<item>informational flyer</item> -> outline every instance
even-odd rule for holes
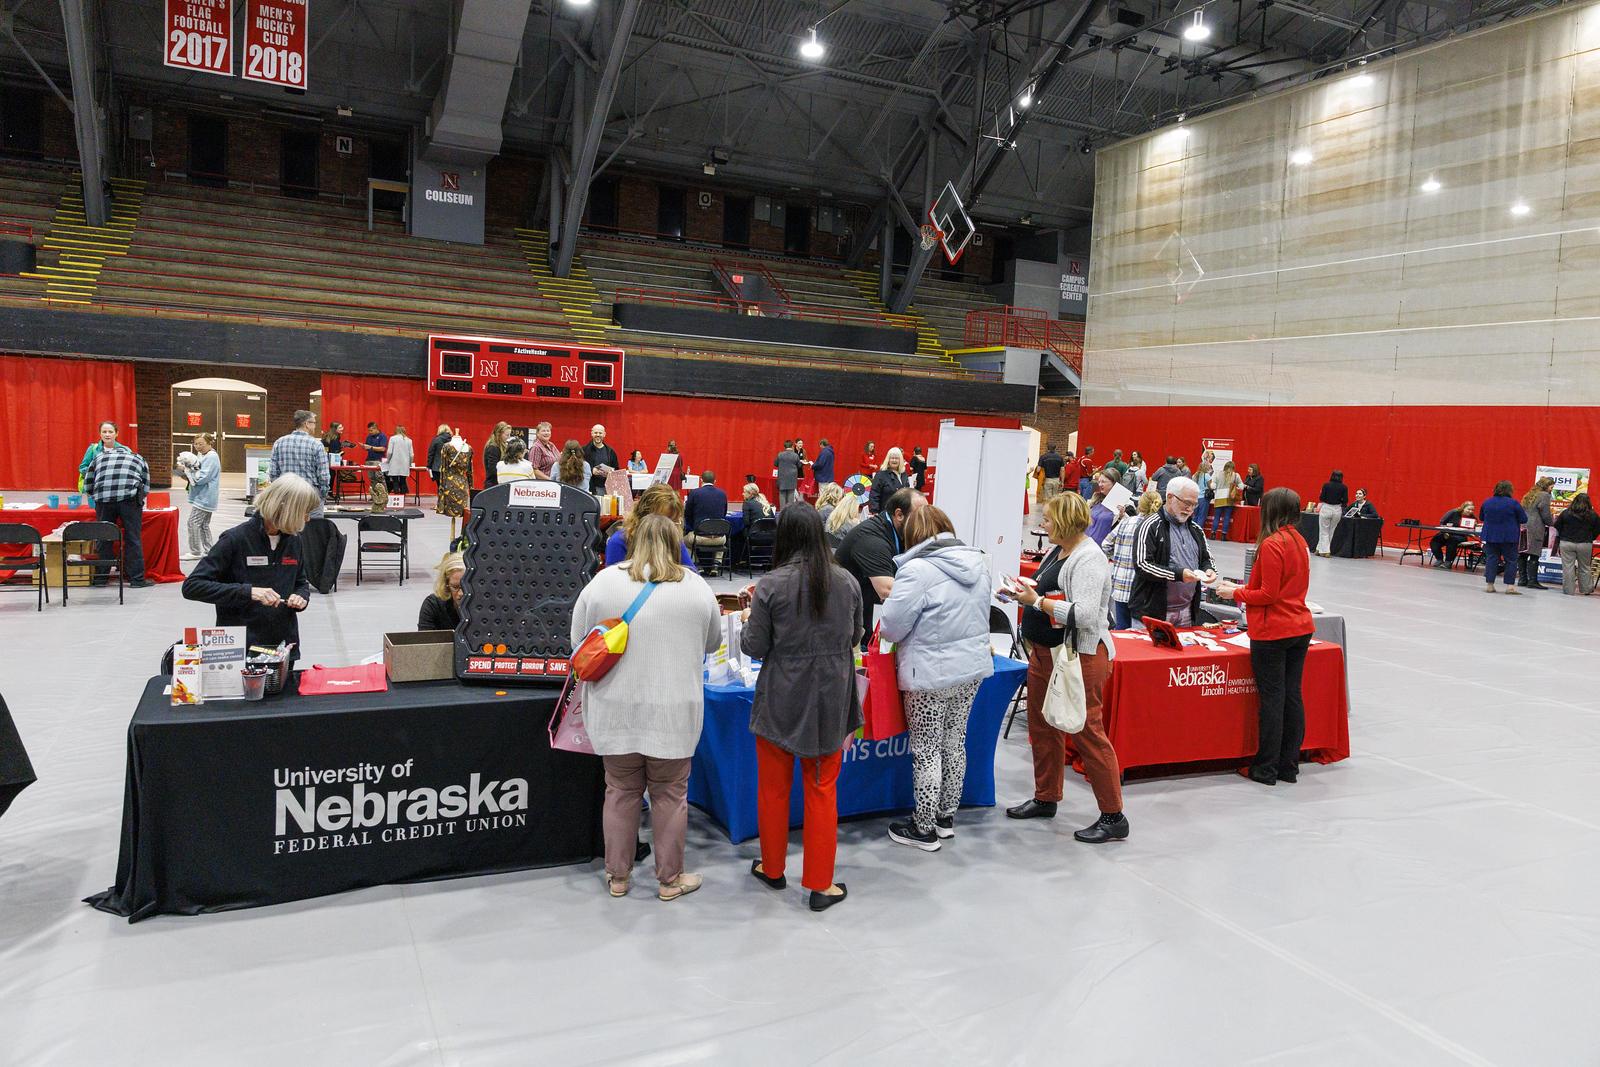
[[[1551,488],[1553,513],[1560,514],[1578,492],[1589,492],[1590,468],[1560,467],[1540,465],[1536,467],[1535,481],[1548,477],[1554,479],[1555,485]]]

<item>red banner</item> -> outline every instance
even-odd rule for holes
[[[308,0],[247,0],[247,10],[244,67],[241,76],[246,80],[268,83],[304,90],[307,84],[308,48]]]
[[[232,53],[233,29],[232,0],[166,0],[164,62],[166,66],[230,76],[233,72]]]

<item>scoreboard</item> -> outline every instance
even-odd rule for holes
[[[623,400],[623,349],[495,338],[430,335],[428,343],[427,391],[433,394],[530,401],[545,400],[619,405]]]

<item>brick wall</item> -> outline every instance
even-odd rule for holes
[[[134,361],[134,366],[140,449],[150,467],[153,487],[162,488],[171,480],[169,443],[171,430],[171,387],[179,382],[204,376],[209,368],[195,364]],[[241,371],[249,382],[265,389],[267,399],[267,435],[269,442],[292,429],[291,420],[293,411],[308,406],[310,393],[321,388],[321,372],[266,368],[247,368]]]
[[[1055,443],[1061,451],[1065,451],[1068,438],[1079,427],[1079,398],[1040,398],[1035,413],[1025,413],[1020,416],[1023,425],[1039,430],[1043,438],[1042,443]],[[1082,442],[1089,445],[1095,442]]]
[[[654,234],[657,230],[659,198],[656,183],[632,177],[623,177],[618,180],[617,226],[624,231]]]
[[[690,188],[687,195],[687,216],[686,235],[689,240],[712,243],[720,243],[723,235],[724,207],[724,194],[719,190],[711,190]],[[710,203],[703,207],[700,202],[702,193],[709,194]]]
[[[345,195],[364,202],[367,189],[367,181],[371,171],[368,138],[336,129],[326,129],[322,133],[319,148],[319,179],[321,191]],[[350,136],[352,151],[347,155],[341,155],[338,151],[339,136]]]
[[[535,222],[533,215],[545,177],[543,161],[531,157],[516,155],[501,155],[488,163],[486,219],[490,225],[518,226],[543,225],[543,220]]]

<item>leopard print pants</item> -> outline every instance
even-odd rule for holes
[[[913,767],[915,802],[914,822],[919,831],[932,832],[937,816],[953,816],[959,807],[966,767],[965,738],[967,721],[980,681],[976,680],[949,688],[925,691],[905,691],[902,696],[905,716],[909,729]]]

